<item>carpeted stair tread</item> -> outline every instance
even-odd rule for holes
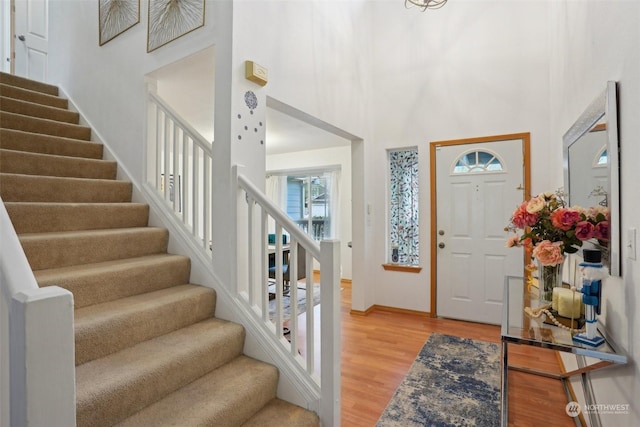
[[[17,99],[57,108],[67,109],[69,104],[67,99],[54,95],[52,95],[36,91],[6,84],[0,79],[0,95],[8,98]]]
[[[130,416],[167,395],[179,389],[241,355],[245,336],[244,329],[240,325],[215,318],[211,318],[107,356],[76,367],[77,427],[88,427],[110,426]]]
[[[278,378],[278,372],[276,368],[256,360],[241,356],[141,411],[117,425],[121,427],[156,426],[201,426],[234,427],[241,425],[263,406],[275,397],[275,388]],[[283,422],[278,426],[289,426]]]
[[[102,159],[103,155],[103,145],[95,142],[73,139],[11,129],[0,129],[0,148],[30,152],[66,156]]]
[[[42,82],[11,74],[3,72],[0,72],[0,83],[35,91],[44,93],[55,96],[59,95],[59,90],[57,86]]]
[[[38,270],[75,265],[87,264],[119,259],[138,257],[166,252],[168,241],[168,233],[166,229],[153,227],[135,227],[115,229],[41,233],[35,233],[21,234],[19,238],[32,270]]]
[[[166,288],[177,284],[188,283],[190,274],[190,259],[184,256],[168,254],[159,254],[148,256],[81,265],[34,271],[39,286],[59,286],[68,290],[73,293],[75,308],[79,308]]]
[[[81,203],[27,202],[6,202],[5,206],[17,234],[30,233],[37,233],[59,231],[70,231],[136,227],[142,227],[147,226],[149,209],[148,205],[139,203]]]
[[[53,120],[45,119],[7,112],[0,111],[0,127],[8,129],[14,129],[24,131],[50,135],[88,141],[91,139],[91,128],[82,125],[66,123]]]
[[[98,179],[115,179],[117,171],[117,163],[112,161],[35,153],[14,150],[0,149],[0,172],[7,173],[48,176],[67,177]]]
[[[4,201],[23,202],[65,202],[110,203],[131,202],[132,184],[124,181],[61,177],[52,177],[16,174],[10,174],[0,173],[0,195]]]
[[[79,113],[63,108],[58,108],[29,101],[2,96],[0,96],[0,110],[7,112],[58,121],[75,124],[79,124]]]
[[[277,398],[271,401],[249,420],[241,426],[244,427],[279,427],[283,426],[292,427],[320,427],[319,417],[315,413]]]
[[[159,336],[212,317],[215,310],[216,295],[214,290],[203,286],[185,284],[90,306],[75,310],[75,346],[76,366]]]
[[[57,87],[0,72],[0,192],[39,286],[60,286],[73,292],[75,313],[76,425],[95,427],[115,425],[154,426],[176,425],[253,426],[262,425],[319,426],[316,414],[277,399],[278,372],[276,367],[242,356],[246,331],[241,325],[215,318],[216,292],[211,288],[190,284],[191,261],[188,257],[168,254],[168,230],[149,226],[149,205],[131,202],[133,184],[117,180],[117,163],[103,160],[104,145],[91,141],[92,129],[80,125],[80,114],[69,110],[69,101],[59,96]]]

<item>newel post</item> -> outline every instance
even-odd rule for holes
[[[321,253],[320,258],[321,272],[320,276],[321,296],[321,350],[322,354],[321,363],[321,379],[322,401],[320,408],[320,416],[324,426],[340,427],[341,411],[340,413],[341,387],[340,377],[341,367],[341,321],[340,298],[340,240],[325,240],[320,242]]]
[[[75,386],[75,374],[73,296],[69,291],[55,286],[36,289],[28,289],[15,294],[11,300],[9,333],[11,342],[9,359],[10,369],[10,422],[11,426],[74,426],[76,419]]]

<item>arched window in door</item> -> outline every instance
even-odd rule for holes
[[[608,155],[606,146],[604,146],[596,156],[593,167],[606,167],[608,164]]]
[[[451,174],[483,173],[490,172],[504,172],[506,171],[502,161],[497,154],[487,150],[470,150],[461,155],[454,164]]]

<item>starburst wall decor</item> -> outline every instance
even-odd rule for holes
[[[204,13],[205,5],[204,0],[149,0],[148,27],[147,52],[150,52],[204,25]]]
[[[132,27],[140,21],[140,5],[139,0],[99,0],[99,46],[103,45]]]

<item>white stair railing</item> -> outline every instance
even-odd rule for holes
[[[212,143],[207,141],[154,92],[148,90],[148,113],[146,171],[146,184],[155,189],[201,247],[211,256],[212,228],[211,194],[212,190]]]
[[[309,408],[318,411],[323,425],[340,426],[340,266],[339,241],[324,240],[319,245],[306,234],[245,177],[236,173],[237,191],[244,193],[246,202],[243,213],[238,205],[237,256],[237,282],[230,287],[232,296],[248,315],[269,347],[280,353],[279,359],[302,387],[308,402],[314,402]],[[211,200],[213,176],[212,165],[212,144],[208,142],[151,89],[148,93],[148,112],[146,168],[146,187],[150,187],[208,256],[212,257],[212,219]],[[269,280],[269,260],[283,260],[285,256],[289,267],[286,271],[282,262],[274,262],[273,279]],[[290,278],[288,293],[290,304],[285,317],[285,278]],[[275,238],[273,246],[268,243],[268,231],[270,222],[273,226]],[[314,280],[314,265],[320,265],[319,281]],[[299,303],[299,287],[305,290],[305,299]],[[285,245],[282,241],[283,235],[291,238]],[[302,276],[304,269],[304,282],[294,280]]]
[[[53,425],[74,426],[76,417],[75,396],[75,374],[73,312],[73,295],[68,291],[56,286],[39,288],[1,198],[0,199],[0,280],[0,427]]]
[[[316,243],[261,191],[244,176],[236,172],[238,188],[243,194],[238,205],[238,252],[237,297],[245,303],[256,320],[262,325],[262,329],[306,376],[319,397],[319,412],[323,425],[340,426],[340,265],[339,240],[327,240]],[[314,263],[319,265],[319,282],[315,276]],[[305,292],[304,299],[299,299],[298,294],[301,289]],[[270,243],[268,238],[270,234],[276,238]],[[285,318],[285,302],[289,307]],[[288,289],[285,289],[285,279],[288,279]],[[299,271],[299,265],[305,271]],[[299,259],[303,254],[304,260]]]

